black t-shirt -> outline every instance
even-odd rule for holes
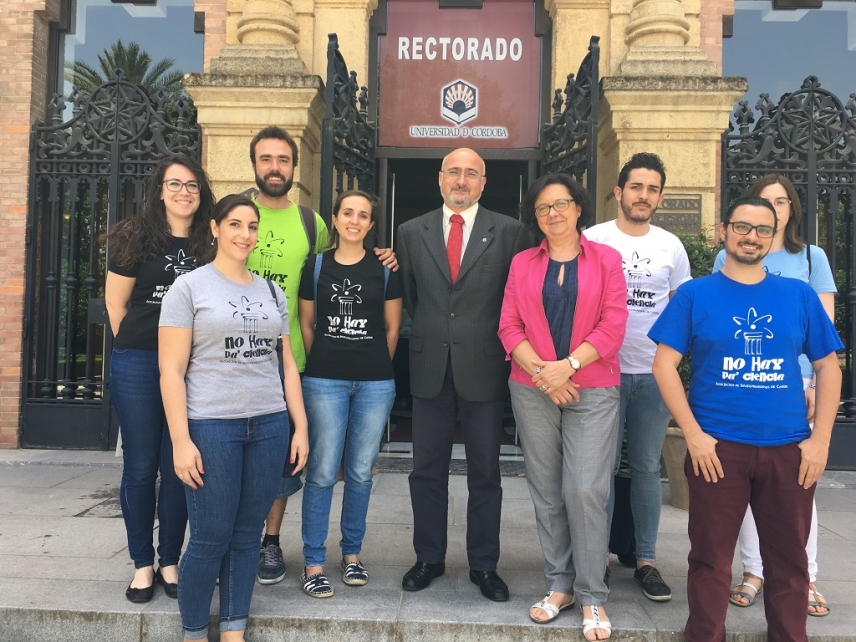
[[[340,380],[369,381],[387,380],[394,377],[384,326],[384,301],[403,297],[399,276],[394,272],[390,272],[384,298],[384,267],[373,253],[367,252],[362,260],[352,265],[342,265],[335,261],[333,250],[316,258],[323,261],[318,287],[318,302],[316,308],[316,326],[311,351],[307,357],[305,376]],[[314,257],[310,257],[303,270],[298,295],[300,299],[314,300]]]
[[[127,268],[117,265],[112,259],[108,266],[108,270],[122,276],[136,279],[128,306],[128,311],[120,325],[119,332],[114,341],[116,347],[156,351],[158,347],[158,324],[162,299],[177,277],[196,268],[196,259],[187,254],[188,238],[171,237],[170,246],[165,255],[156,257],[144,263]]]

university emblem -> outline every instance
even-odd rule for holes
[[[475,86],[463,80],[459,79],[441,89],[441,115],[457,125],[459,125],[477,116],[477,101],[478,91]]]

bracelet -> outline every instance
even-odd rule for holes
[[[816,389],[816,384],[811,384],[807,387],[811,389]]]

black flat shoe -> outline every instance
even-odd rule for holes
[[[125,593],[126,597],[130,602],[137,603],[146,603],[152,600],[154,593],[154,581],[151,586],[143,588],[133,588],[129,585]]]
[[[161,569],[159,567],[155,573],[155,581],[163,588],[166,595],[171,598],[176,599],[178,594],[177,587],[177,583],[171,583],[166,581],[161,573]]]
[[[445,563],[433,564],[418,562],[403,576],[402,588],[407,591],[418,591],[427,588],[431,583],[434,578],[442,576],[445,571]]]
[[[479,586],[483,596],[490,600],[499,602],[509,600],[509,592],[508,587],[495,571],[479,571],[471,569],[469,575],[470,581]]]

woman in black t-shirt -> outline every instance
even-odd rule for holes
[[[153,597],[156,580],[172,598],[177,596],[178,563],[187,523],[187,510],[184,490],[174,471],[172,449],[160,394],[158,360],[158,323],[162,298],[177,277],[211,260],[214,251],[209,242],[209,223],[214,200],[206,174],[197,162],[180,154],[161,160],[154,168],[145,188],[145,200],[139,214],[119,222],[108,234],[109,260],[105,291],[105,299],[114,342],[110,365],[110,395],[120,426],[124,463],[120,492],[121,506],[127,533],[129,553],[135,565],[135,575],[126,591],[126,598],[133,602],[149,602]],[[154,571],[154,549],[152,537],[156,509],[159,523],[158,536],[159,569]],[[161,482],[156,501],[156,481],[160,469]]]
[[[364,192],[352,190],[342,193],[334,204],[330,240],[334,250],[310,258],[303,270],[299,291],[299,320],[308,357],[302,386],[309,427],[309,456],[302,512],[305,569],[302,579],[304,593],[317,598],[331,597],[334,592],[323,570],[333,488],[344,453],[344,489],[341,522],[342,573],[345,584],[358,587],[367,584],[368,574],[359,557],[366,526],[366,517],[372,485],[372,469],[377,459],[381,437],[395,398],[392,358],[397,344],[402,312],[402,289],[398,275],[383,267],[364,246],[365,237],[376,223],[378,200]]]

